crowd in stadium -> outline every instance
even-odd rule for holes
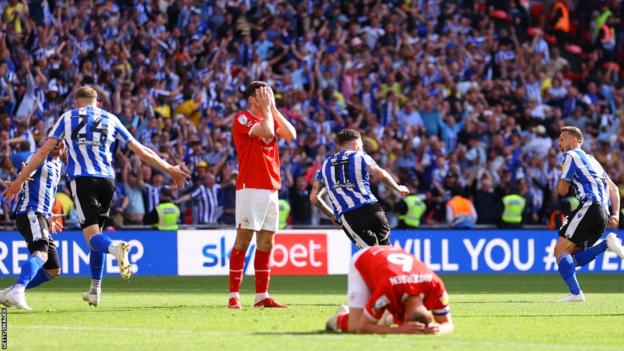
[[[290,222],[294,225],[326,223],[308,201],[310,183],[323,160],[335,149],[334,133],[346,127],[362,131],[367,152],[427,203],[422,224],[446,223],[445,203],[454,195],[463,195],[473,202],[479,224],[497,224],[503,195],[518,194],[526,200],[523,223],[546,224],[552,213],[565,207],[554,189],[561,173],[561,155],[555,143],[562,125],[578,126],[585,134],[584,148],[594,154],[617,184],[624,186],[624,127],[620,123],[624,115],[624,50],[623,1],[466,1],[406,0],[292,1],[160,0],[36,1],[2,0],[0,38],[0,179],[11,179],[45,136],[57,117],[72,105],[74,91],[84,84],[97,89],[101,107],[117,115],[135,137],[171,163],[186,162],[193,174],[193,184],[179,193],[167,194],[183,207],[183,222],[198,224],[233,224],[237,163],[230,132],[234,114],[246,108],[242,92],[251,80],[264,80],[273,87],[279,109],[294,124],[299,135],[297,143],[280,144],[283,186],[280,197],[290,202]],[[168,181],[165,176],[118,149],[119,178],[112,213],[116,225],[140,224],[159,201],[159,191]],[[376,183],[375,191],[394,225],[404,208],[395,193]],[[2,215],[8,221],[11,204],[2,203]]]

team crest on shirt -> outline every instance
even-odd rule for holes
[[[241,115],[240,117],[239,115],[238,122],[242,125],[246,125],[248,121],[247,117],[243,115]]]

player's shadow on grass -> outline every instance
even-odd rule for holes
[[[261,336],[306,336],[329,335],[345,335],[343,334],[329,331],[321,330],[316,330],[318,331],[296,332],[257,332],[253,333],[254,335]]]

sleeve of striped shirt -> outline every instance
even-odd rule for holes
[[[115,139],[119,141],[121,144],[122,148],[126,147],[126,145],[135,138],[132,135],[126,128],[119,120],[116,116],[110,116],[113,118],[111,118],[114,124]]]
[[[201,186],[198,186],[194,191],[190,193],[191,197],[194,199],[195,199],[201,195]]]
[[[64,137],[65,123],[66,114],[64,114],[59,117],[54,125],[50,131],[48,138],[52,138],[60,140]]]
[[[560,179],[563,180],[567,181],[571,181],[575,172],[577,169],[577,167],[572,157],[569,153],[569,152],[564,155],[564,156],[562,168],[562,174]]]
[[[315,179],[320,182],[323,182],[323,178],[321,170],[318,170],[316,173]]]
[[[367,154],[363,154],[363,158],[365,166],[364,168],[367,168],[371,166],[375,166],[378,164]]]

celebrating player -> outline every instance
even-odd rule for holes
[[[53,206],[62,169],[62,163],[60,159],[65,150],[65,142],[60,142],[52,150],[41,166],[36,169],[21,191],[16,208],[16,223],[18,230],[27,243],[31,257],[22,265],[20,274],[13,286],[0,292],[0,303],[9,306],[14,306],[20,309],[31,310],[26,300],[25,289],[33,288],[58,276],[60,272],[60,263],[55,244],[50,236],[50,232],[55,233],[62,230],[62,225],[53,218],[51,220]]]
[[[584,302],[585,298],[576,277],[575,268],[584,266],[608,249],[624,259],[624,249],[616,235],[612,233],[608,234],[605,240],[594,246],[608,225],[617,228],[619,221],[620,200],[617,186],[613,182],[595,158],[585,153],[581,148],[583,137],[581,130],[575,127],[566,126],[562,128],[559,138],[559,148],[565,152],[561,178],[558,184],[558,193],[562,196],[567,196],[571,184],[581,205],[564,220],[559,232],[559,238],[554,250],[559,268],[559,272],[569,289],[570,294],[560,302]],[[611,205],[611,215],[609,215],[609,201]]]
[[[239,175],[236,186],[236,207],[235,212],[237,233],[230,259],[230,290],[228,308],[241,308],[239,292],[243,277],[246,252],[255,231],[257,246],[254,263],[256,286],[256,301],[254,307],[287,307],[276,302],[268,293],[270,274],[270,257],[273,246],[273,235],[278,227],[279,214],[278,205],[278,194],[281,184],[277,136],[292,142],[296,137],[295,129],[276,108],[273,92],[265,82],[253,81],[246,88],[245,96],[250,110],[237,113],[233,123],[233,138],[239,161]]]
[[[448,297],[442,280],[423,263],[400,248],[389,246],[376,246],[361,250],[353,256],[348,273],[348,306],[341,306],[335,315],[329,319],[326,326],[327,330],[349,332],[387,334],[447,334],[452,332],[454,328],[448,304]],[[393,328],[391,324],[399,324]]]
[[[351,129],[344,129],[337,134],[337,142],[341,150],[330,156],[322,165],[321,169],[316,176],[310,196],[310,201],[333,220],[339,219],[347,236],[360,248],[377,245],[390,245],[389,236],[390,228],[384,212],[370,189],[369,175],[382,181],[391,188],[404,196],[409,194],[408,188],[398,184],[387,171],[379,167],[373,159],[363,151],[363,145],[360,133]],[[319,195],[322,183],[326,186],[333,209],[333,214],[329,207]]]
[[[113,243],[110,237],[102,233],[102,227],[109,213],[109,209],[115,188],[113,163],[113,150],[115,141],[119,141],[122,147],[127,146],[149,165],[167,172],[176,186],[183,186],[190,176],[183,164],[173,166],[162,159],[153,151],[136,141],[116,116],[97,107],[97,93],[93,88],[83,87],[76,92],[77,108],[67,112],[60,116],[42,147],[33,155],[30,161],[4,192],[5,197],[10,200],[18,194],[27,178],[46,159],[48,154],[64,139],[69,152],[67,172],[70,180],[70,185],[84,236],[90,248],[90,263],[92,278],[90,289],[83,294],[83,300],[96,307],[100,300],[104,258],[106,253],[114,254],[117,259],[122,278],[129,279],[131,275],[131,266],[128,259],[129,245],[125,242]]]

